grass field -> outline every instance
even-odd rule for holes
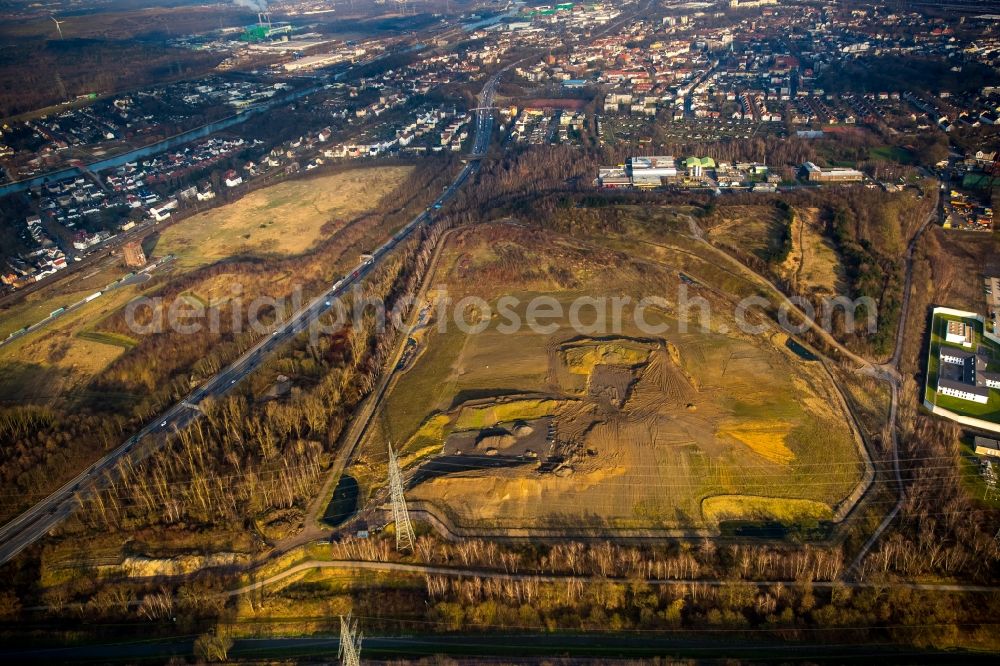
[[[318,177],[290,180],[252,192],[236,202],[207,211],[168,227],[160,236],[153,250],[157,255],[176,254],[181,268],[192,268],[214,262],[236,254],[273,255],[294,255],[307,251],[326,235],[332,234],[358,216],[368,211],[386,195],[394,190],[412,172],[412,167],[399,166],[357,169]]]
[[[101,297],[59,317],[47,326],[0,348],[0,400],[47,402],[81,385],[106,367],[128,349],[135,341],[119,337],[114,338],[93,330],[101,320],[124,305],[141,292],[139,285],[131,285],[108,292]],[[64,297],[73,302],[93,292],[88,290],[38,300],[22,317],[35,316],[33,310],[60,307]]]
[[[832,294],[843,293],[844,283],[843,267],[831,241],[821,233],[818,217],[819,209],[811,208],[796,209],[792,229],[792,248],[786,261],[778,269],[786,279],[792,281],[801,293]]]
[[[912,153],[908,150],[902,147],[885,145],[869,149],[869,156],[871,160],[890,161],[902,164],[910,164],[914,162]]]
[[[743,496],[720,496],[706,498],[702,505],[702,511],[707,520],[715,522],[727,519],[739,519],[744,520],[750,518],[771,519],[790,524],[798,523],[804,520],[828,520],[833,517],[829,506],[823,503],[810,500],[798,499]]]
[[[370,211],[408,176],[413,167],[381,167],[352,170],[319,177],[287,181],[252,193],[238,201],[181,221],[167,228],[156,241],[155,251],[157,255],[175,254],[178,259],[153,274],[188,270],[241,253],[287,256],[305,252],[358,217]],[[109,291],[106,287],[127,272],[115,257],[89,270],[29,295],[0,314],[0,338],[47,318],[52,311],[74,303],[100,290],[105,295],[58,318],[41,329],[0,348],[0,400],[49,400],[82,384],[102,370],[137,341],[95,330],[100,322],[143,291],[137,284]],[[223,273],[201,281],[185,296],[206,305],[217,305],[230,296],[234,285],[250,279]],[[287,272],[266,277],[272,286],[291,277]]]
[[[783,224],[779,211],[773,206],[763,205],[725,205],[719,207],[712,219],[708,220],[708,236],[715,243],[766,259],[779,243],[778,236]]]
[[[611,321],[591,314],[580,318],[596,326],[608,322],[608,332],[582,336],[566,318],[555,320],[555,331],[540,333],[525,327],[510,335],[498,330],[496,316],[485,331],[467,335],[451,325],[442,333],[432,323],[414,362],[397,378],[352,473],[362,486],[362,498],[383,484],[385,439],[404,446],[403,461],[411,470],[434,459],[452,437],[511,444],[519,422],[538,429],[539,419],[552,419],[551,435],[541,450],[533,445],[532,459],[513,466],[439,474],[412,487],[407,496],[436,506],[460,525],[505,528],[569,525],[595,527],[705,527],[725,518],[827,517],[860,479],[862,466],[853,436],[830,381],[818,363],[803,361],[769,337],[722,333],[723,324],[734,330],[722,307],[713,315],[710,330],[681,330],[671,306],[648,314],[647,321],[669,327],[655,337],[634,323],[634,308],[624,307],[621,330],[610,330]],[[571,240],[558,236],[533,238],[534,231],[486,226],[464,231],[448,242],[432,284],[444,286],[454,301],[468,294],[483,297],[496,313],[500,295],[517,297],[522,316],[526,300],[539,293],[554,297],[567,309],[578,295],[669,293],[677,272],[630,264],[626,257],[583,249],[574,255]],[[494,276],[498,260],[519,253],[527,260],[524,269],[501,280]],[[555,263],[568,269],[558,279],[575,287],[561,289],[544,267]]]

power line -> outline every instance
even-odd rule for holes
[[[664,490],[691,488],[696,481],[679,482],[658,480],[663,475],[643,474],[628,474],[629,479],[610,478],[601,480],[598,485],[613,488],[630,488],[634,487]],[[839,486],[848,482],[841,479],[827,480],[837,474],[817,471],[809,474],[809,478],[782,481],[782,487],[789,489],[803,489],[816,487]],[[282,474],[298,470],[307,471],[323,471],[320,462],[286,467],[276,470],[264,470],[257,473],[256,481],[279,480]],[[924,482],[954,478],[959,474],[951,465],[917,468],[922,471],[944,470],[944,473],[925,474],[919,477],[919,481]],[[735,492],[740,489],[746,491],[748,486],[775,483],[782,474],[760,474],[758,478],[742,479],[732,483]],[[102,488],[95,492],[106,492],[116,500],[131,499],[145,499],[150,494],[133,490],[125,491]],[[462,472],[486,472],[499,468],[467,466],[456,463],[435,463],[454,468],[443,473],[445,477]],[[246,473],[206,477],[205,482],[213,482],[248,478],[251,473]],[[162,487],[179,488],[198,486],[203,481],[175,481],[162,484]],[[78,503],[83,504],[95,502],[96,498],[89,496],[79,496]],[[149,486],[150,491],[161,491],[161,484],[155,483]],[[0,497],[26,497],[16,493],[0,494]],[[573,500],[552,500],[557,503],[572,504]],[[894,499],[874,503],[895,503]]]

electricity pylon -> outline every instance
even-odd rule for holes
[[[405,549],[412,551],[414,546],[415,537],[406,506],[401,475],[397,459],[390,443],[388,447],[389,461],[388,472],[393,515],[393,519],[395,526],[397,550],[401,551]]]
[[[986,463],[983,475],[985,483],[984,500],[991,499],[997,497],[1000,492],[998,492],[998,480],[996,471],[994,469],[992,464]]]
[[[357,627],[357,621],[352,622],[350,613],[345,617],[340,615],[340,622],[341,626],[338,657],[341,659],[342,666],[360,666],[360,659],[362,636]]]

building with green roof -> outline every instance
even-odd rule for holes
[[[699,167],[703,169],[712,169],[716,168],[716,164],[713,158],[709,157],[702,157],[690,156],[685,161],[685,167],[689,169]]]

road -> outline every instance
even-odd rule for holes
[[[126,456],[135,463],[157,451],[167,440],[170,433],[182,429],[201,414],[198,404],[207,397],[217,398],[224,395],[260,365],[267,356],[314,323],[331,308],[334,299],[345,294],[350,287],[364,279],[379,263],[384,256],[418,229],[433,222],[432,212],[444,206],[479,168],[478,160],[470,160],[427,210],[419,214],[343,278],[295,313],[228,366],[150,422],[120,445],[47,497],[0,528],[0,564],[6,562],[43,536],[73,512],[77,497],[84,494],[108,472],[113,471]],[[488,79],[479,95],[478,109],[476,113],[476,133],[471,156],[483,156],[490,144],[493,125],[493,100],[497,83],[504,70],[500,70]]]

